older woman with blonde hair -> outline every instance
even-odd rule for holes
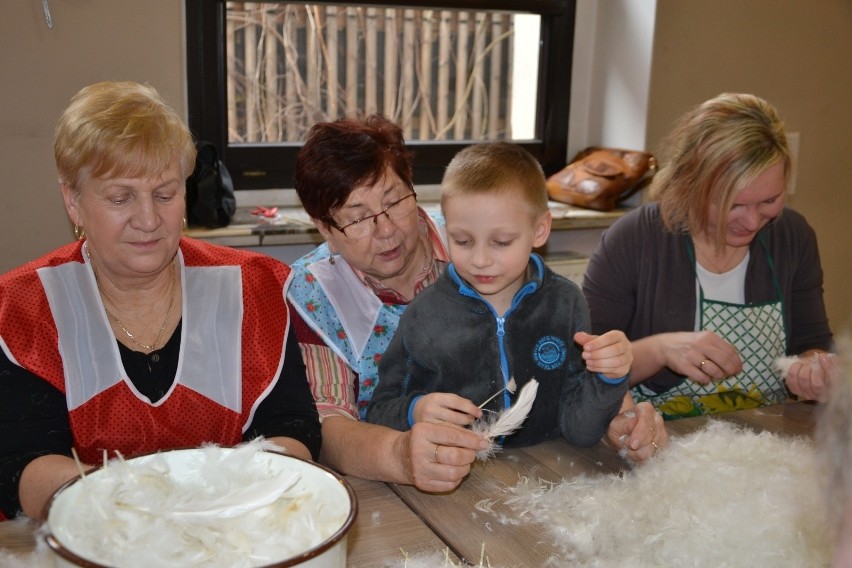
[[[726,93],[707,101],[685,114],[663,145],[662,166],[651,186],[652,201],[623,217],[604,234],[584,279],[584,291],[590,306],[593,330],[622,329],[632,341],[634,356],[631,380],[636,399],[652,401],[667,417],[697,415],[784,402],[791,394],[807,400],[824,398],[833,361],[827,353],[833,345],[823,300],[823,279],[815,233],[800,214],[783,206],[791,163],[786,137],[775,107],[755,95]],[[774,364],[784,356],[798,357],[785,374]]]
[[[99,464],[105,455],[129,457],[158,450],[214,444],[233,445],[261,435],[276,442],[292,454],[309,459],[320,451],[319,422],[296,341],[289,331],[289,313],[285,298],[289,267],[266,256],[221,247],[181,237],[185,212],[185,181],[194,166],[195,148],[188,128],[152,87],[131,82],[104,82],[82,88],[59,119],[55,137],[55,155],[63,201],[79,240],[0,276],[0,487],[0,520],[20,513],[40,518],[52,492],[80,472],[71,450],[86,468]]]

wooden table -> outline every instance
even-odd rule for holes
[[[403,566],[404,557],[402,551],[412,554],[435,551],[445,551],[447,547],[427,525],[393,493],[387,484],[350,477],[346,480],[352,485],[357,494],[359,511],[355,524],[348,535],[347,550],[347,566],[351,568],[372,568],[378,566],[396,565]],[[458,563],[458,557],[450,551],[449,558]]]
[[[483,549],[494,566],[496,561],[501,566],[541,566],[555,551],[552,544],[541,539],[541,530],[535,526],[502,524],[493,516],[478,510],[477,503],[506,495],[506,489],[516,485],[522,475],[555,482],[581,474],[589,475],[615,473],[629,466],[611,450],[600,444],[590,448],[576,448],[562,441],[551,441],[528,448],[501,451],[497,457],[484,464],[477,463],[470,475],[458,489],[448,494],[426,494],[412,487],[381,483],[355,478],[346,478],[356,491],[359,504],[358,518],[348,537],[348,567],[404,566],[403,550],[409,554],[428,552],[439,553],[449,548],[451,559],[457,564],[460,558],[475,566],[479,565]],[[811,435],[815,422],[815,404],[793,403],[724,414],[717,417],[758,430],[768,430],[787,435]],[[34,523],[15,522],[0,523],[0,549],[13,553],[28,554],[35,548]],[[688,434],[704,426],[710,418],[700,417],[667,422],[667,428],[672,436]]]
[[[482,500],[508,498],[507,488],[515,487],[522,475],[553,482],[583,474],[591,475],[616,473],[629,467],[618,455],[602,444],[589,448],[576,448],[559,439],[523,449],[504,450],[494,459],[484,464],[477,463],[467,480],[453,493],[442,495],[427,494],[406,486],[392,486],[393,490],[412,510],[416,511],[438,536],[459,557],[476,566],[480,563],[483,547],[488,558],[502,566],[536,567],[545,565],[548,558],[557,553],[552,543],[541,540],[541,528],[530,524],[503,524],[495,520],[495,516],[476,509]],[[787,435],[809,435],[813,432],[815,404],[795,403],[717,415],[721,419],[748,426],[757,431],[768,430]],[[684,435],[701,428],[710,418],[698,417],[666,422],[667,428],[672,436]]]

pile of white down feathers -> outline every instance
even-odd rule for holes
[[[60,524],[51,529],[62,542],[85,557],[128,568],[206,566],[231,568],[261,566],[296,556],[324,541],[343,525],[349,511],[332,505],[332,496],[322,494],[322,486],[306,483],[303,474],[289,462],[276,460],[262,451],[266,449],[280,449],[273,443],[259,439],[231,449],[208,446],[192,451],[181,467],[173,467],[166,457],[176,455],[169,452],[134,460],[113,459],[101,469],[77,481],[82,490],[68,495],[70,509],[81,513],[74,524]]]
[[[671,438],[669,448],[645,464],[622,474],[582,476],[553,483],[525,477],[502,497],[488,500],[477,509],[498,519],[502,524],[538,524],[544,528],[542,540],[551,540],[560,554],[550,559],[548,566],[616,568],[677,567],[709,568],[768,567],[778,568],[829,567],[833,532],[827,521],[822,474],[818,470],[816,448],[810,440],[751,431],[716,419],[701,430],[685,436]],[[410,555],[397,563],[384,565],[411,568],[457,567],[441,550]],[[484,551],[487,560],[476,567],[508,568]]]
[[[513,488],[504,503],[521,519],[542,525],[562,553],[554,565],[601,567],[756,567],[816,567],[829,565],[831,541],[814,445],[808,440],[750,431],[722,421],[711,421],[706,428],[686,436],[671,438],[670,447],[649,462],[625,474],[574,478],[554,485],[526,478]]]

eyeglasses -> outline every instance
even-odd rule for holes
[[[381,212],[365,216],[357,220],[351,222],[341,227],[333,219],[329,219],[330,225],[341,232],[348,238],[352,240],[356,240],[365,238],[373,234],[377,225],[380,216],[385,215],[389,220],[393,221],[404,218],[413,213],[416,208],[416,193],[412,192],[386,206]],[[410,198],[415,198],[410,201],[407,200]]]

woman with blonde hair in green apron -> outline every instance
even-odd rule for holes
[[[649,400],[668,418],[715,413],[783,402],[792,397],[817,401],[825,397],[834,362],[831,335],[823,300],[823,277],[815,233],[800,214],[783,206],[791,160],[782,124],[774,107],[755,95],[725,93],[707,101],[685,114],[668,138],[662,153],[662,166],[651,186],[652,201],[622,217],[606,232],[592,258],[583,283],[595,334],[604,329],[622,329],[631,340],[635,356],[631,382],[636,399]],[[777,368],[776,360],[796,356],[784,373]]]

